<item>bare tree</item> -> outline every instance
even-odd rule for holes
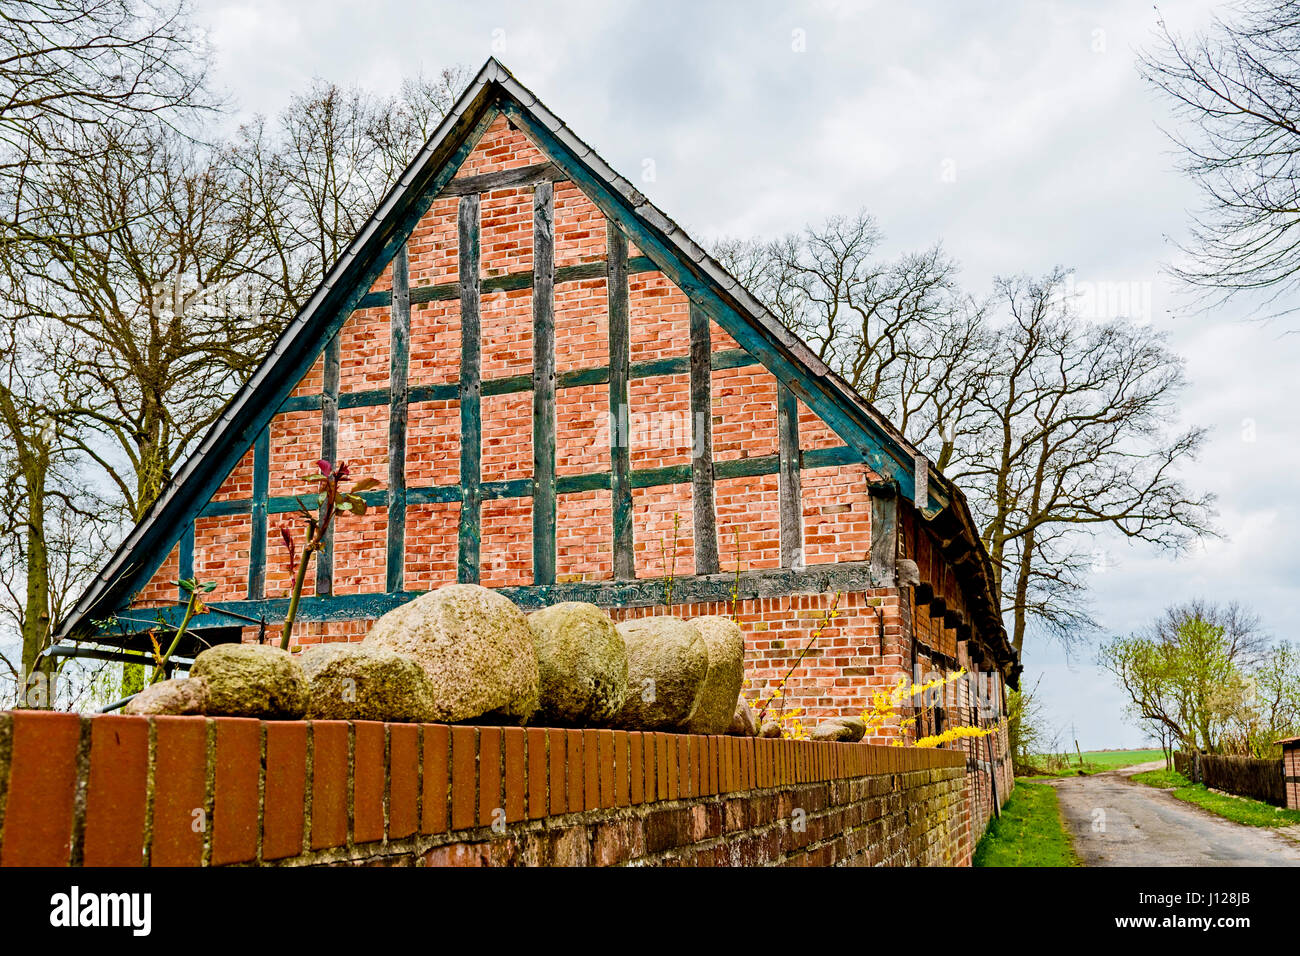
[[[0,664],[14,684],[13,700],[33,704],[50,703],[54,665],[44,661],[45,683],[32,682],[42,655],[50,645],[53,624],[67,609],[67,600],[108,554],[107,538],[118,516],[111,502],[104,502],[77,474],[76,436],[65,414],[67,403],[67,334],[57,327],[43,329],[11,320],[4,323],[0,341],[0,495],[6,504],[0,526],[0,640],[16,638],[16,653],[0,649]]]
[[[1179,127],[1171,136],[1181,150],[1183,170],[1199,185],[1205,204],[1192,223],[1188,263],[1174,270],[1180,277],[1218,298],[1244,292],[1262,292],[1266,303],[1295,288],[1300,267],[1300,83],[1300,3],[1295,0],[1244,0],[1233,5],[1231,18],[1215,18],[1209,31],[1185,37],[1174,35],[1162,20],[1158,44],[1140,59],[1143,76],[1170,99]]]
[[[1062,292],[1064,272],[1056,269],[1044,277],[999,279],[996,284],[1007,322],[997,330],[996,351],[977,402],[984,431],[949,475],[969,489],[1004,600],[1004,611],[1012,615],[1012,643],[1020,651],[1031,618],[1062,638],[1091,622],[1079,601],[1085,589],[1083,574],[1093,562],[1086,550],[1095,532],[1105,529],[1179,553],[1197,536],[1211,534],[1212,496],[1190,492],[1178,476],[1178,467],[1195,456],[1204,438],[1203,430],[1167,431],[1185,381],[1181,360],[1166,347],[1163,337],[1148,327],[1121,320],[1092,324],[1078,322]]]
[[[188,110],[208,102],[204,93],[205,56],[200,37],[191,25],[185,0],[8,0],[0,8],[0,246],[23,242],[56,243],[82,234],[53,231],[48,215],[52,210],[27,185],[53,166],[83,163],[103,140],[93,132],[150,117],[173,120],[180,109]]]
[[[251,281],[271,253],[252,216],[244,185],[225,150],[198,147],[160,125],[142,135],[118,131],[102,134],[108,142],[94,150],[95,162],[57,168],[41,184],[56,211],[48,217],[57,231],[82,237],[59,245],[45,261],[32,268],[29,283],[49,292],[27,303],[31,320],[62,325],[72,333],[78,349],[70,356],[75,386],[67,413],[89,427],[80,449],[114,484],[131,514],[138,518],[157,497],[178,460],[213,421],[236,386],[248,374],[283,322],[263,313],[261,291]]]

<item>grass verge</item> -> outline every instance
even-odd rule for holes
[[[1288,810],[1265,802],[1210,790],[1202,784],[1193,784],[1183,775],[1175,771],[1152,771],[1133,775],[1132,779],[1136,782],[1164,789],[1171,789],[1176,798],[1196,805],[1234,822],[1257,827],[1276,827],[1300,824],[1300,810]]]
[[[979,867],[1067,867],[1080,865],[1064,827],[1055,790],[1046,784],[1017,780],[1015,788],[1002,809],[1001,817],[991,821],[974,854],[973,865]]]

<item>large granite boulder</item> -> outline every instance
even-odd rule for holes
[[[526,722],[538,708],[539,670],[531,629],[524,614],[505,596],[474,584],[453,584],[425,594],[379,617],[364,640],[362,645],[383,648],[408,656],[421,666],[433,687],[434,720],[444,722],[489,722],[517,724]]]
[[[308,647],[299,657],[309,685],[308,717],[313,719],[368,720],[399,722],[428,722],[436,719],[434,687],[422,667],[411,658],[383,647],[337,642]]]
[[[634,730],[682,730],[695,713],[708,670],[708,649],[697,627],[675,617],[656,616],[622,622],[616,627],[626,643],[628,662],[628,693],[624,704],[614,722],[617,726]]]
[[[705,616],[690,620],[704,639],[708,656],[708,667],[697,709],[686,726],[687,732],[701,734],[726,734],[730,726],[743,680],[744,650],[744,638],[740,626],[731,618],[723,616]]]
[[[625,642],[609,615],[595,605],[578,602],[563,602],[528,615],[538,662],[540,684],[539,705],[535,720],[548,726],[590,726],[608,724],[623,707],[628,692],[628,657]]]
[[[307,682],[300,664],[294,656],[276,646],[253,644],[220,644],[199,653],[190,671],[190,678],[201,678],[207,685],[206,714],[214,716],[255,717],[265,719],[299,719],[305,714],[308,699]]]
[[[124,706],[122,713],[130,715],[200,715],[205,712],[208,696],[207,683],[200,678],[187,678],[165,680],[147,687],[136,695]]]

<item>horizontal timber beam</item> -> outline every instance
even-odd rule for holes
[[[485,295],[502,291],[515,291],[532,288],[534,281],[533,271],[524,271],[489,278],[481,279],[480,294]],[[606,278],[606,264],[604,260],[590,262],[556,268],[554,278],[555,284]],[[415,287],[410,290],[410,302],[415,305],[436,301],[452,301],[458,299],[460,287],[458,281],[435,285]],[[360,299],[357,310],[389,306],[391,299],[390,291],[369,292]],[[627,271],[628,275],[660,271],[650,258],[643,256],[628,258]]]
[[[689,373],[690,366],[689,355],[630,363],[630,378],[640,379]],[[556,389],[601,385],[608,383],[609,368],[602,366],[567,371],[556,375]],[[531,373],[482,381],[482,396],[523,393],[534,388]],[[449,401],[459,397],[458,383],[452,383],[408,386],[408,402]],[[378,406],[389,404],[389,389],[371,389],[337,395],[338,407],[344,409]],[[759,361],[741,348],[713,352],[711,366],[714,371],[755,366]],[[279,408],[280,413],[317,410],[322,406],[322,395],[304,395],[289,397]]]
[[[640,607],[662,605],[669,586],[674,605],[730,601],[734,591],[740,601],[798,595],[864,591],[876,586],[871,579],[869,562],[846,562],[835,564],[813,565],[800,569],[785,568],[742,572],[738,577],[731,572],[687,577],[642,579],[630,581],[590,581],[494,588],[526,611],[568,601],[582,601],[605,607]],[[296,620],[315,622],[346,621],[376,618],[426,592],[410,591],[321,597],[302,597]],[[206,604],[207,612],[194,618],[191,627],[196,630],[246,624],[249,618],[271,622],[282,621],[288,605],[287,597],[255,601],[215,602]],[[178,624],[185,608],[178,606],[150,610],[172,626]]]
[[[439,198],[457,196],[473,195],[498,189],[531,187],[541,183],[551,183],[567,180],[567,176],[554,164],[548,162],[530,166],[456,178],[450,181],[439,194]]]

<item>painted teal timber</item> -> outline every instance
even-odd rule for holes
[[[628,247],[626,236],[613,221],[607,221],[607,299],[609,378],[608,383],[610,436],[613,556],[613,576],[617,579],[632,579],[635,575],[632,487],[629,480],[630,469],[630,317],[629,284],[626,266]]]
[[[533,321],[533,367],[531,384],[533,396],[533,494],[532,511],[533,579],[535,584],[555,583],[557,558],[556,433],[556,371],[554,297],[554,195],[553,184],[547,180],[534,188],[533,260],[534,264]]]
[[[712,347],[710,321],[706,313],[693,304],[689,308],[690,322],[690,359],[689,379],[692,445],[692,528],[696,574],[715,574],[720,570],[714,489],[712,421],[713,413],[711,362]]]
[[[566,601],[584,601],[604,607],[633,607],[663,605],[668,584],[664,577],[626,581],[572,582],[495,588],[526,611]],[[877,586],[871,577],[869,562],[845,562],[837,564],[812,565],[802,569],[777,569],[741,572],[737,594],[740,600],[780,597],[793,594],[863,591]],[[307,596],[301,599],[297,620],[315,622],[364,620],[376,618],[426,592],[408,591],[323,597]],[[207,612],[194,619],[195,630],[244,625],[248,619],[282,622],[289,600],[279,598],[259,601],[213,602],[207,605]],[[734,573],[675,577],[671,583],[673,604],[730,601],[738,578]],[[184,608],[170,607],[149,611],[171,626],[178,624]],[[124,616],[119,623],[136,623]]]
[[[194,561],[195,545],[194,522],[190,521],[186,525],[178,544],[178,580],[192,579],[194,575]],[[189,595],[184,589],[178,587],[178,600],[187,601]]]
[[[323,358],[323,391],[320,397],[321,431],[321,459],[332,462],[337,460],[339,416],[339,402],[341,383],[341,332],[331,338],[325,348]],[[316,594],[329,596],[333,591],[334,534],[332,526],[327,528],[316,562]],[[325,516],[322,508],[321,519]]]
[[[714,462],[713,469],[715,480],[779,474],[779,454]],[[643,488],[691,482],[691,465],[681,465],[631,471],[628,478],[629,488]],[[861,463],[861,456],[848,445],[801,451],[801,466],[804,470]],[[557,476],[556,494],[571,494],[612,488],[612,473]],[[405,489],[407,506],[461,501],[464,495],[459,485]],[[532,479],[511,479],[480,484],[480,498],[484,500],[529,497],[532,493]],[[316,507],[319,499],[314,493],[298,496],[275,496],[267,499],[267,514],[283,514],[297,511],[301,502]],[[244,514],[251,511],[251,499],[212,502],[202,513],[203,517]],[[361,494],[371,507],[387,503],[387,491],[372,491]]]
[[[458,537],[457,580],[463,583],[478,583],[480,573],[481,531],[481,447],[482,443],[481,414],[480,235],[480,196],[473,194],[460,197],[458,217],[458,237],[461,341],[458,397],[460,416],[460,482],[462,490]]]
[[[629,365],[629,379],[638,379],[689,374],[689,355],[636,362]],[[609,368],[602,366],[567,371],[557,375],[556,388],[567,388],[608,384]],[[532,375],[517,375],[485,380],[481,386],[483,396],[519,393],[533,389]],[[454,383],[427,385],[411,385],[408,392],[408,403],[455,400],[458,396],[458,385]],[[372,389],[340,394],[337,399],[340,408],[347,409],[385,405],[389,400],[389,391],[385,389]],[[713,352],[711,364],[714,371],[755,366],[761,363],[742,348]],[[316,410],[322,406],[322,396],[316,395],[291,396],[280,408],[281,413]]]
[[[484,279],[481,284],[482,295],[502,291],[516,291],[531,288],[534,282],[533,271],[525,271]],[[601,261],[556,268],[554,278],[555,284],[604,278],[606,273],[605,264]],[[459,298],[459,283],[445,283],[433,286],[414,287],[411,291],[411,304],[421,304],[436,301],[450,301]],[[386,291],[367,293],[358,305],[358,309],[387,307],[390,303],[390,293]],[[628,274],[658,271],[658,267],[648,257],[639,256],[628,259]]]
[[[268,508],[270,441],[269,425],[261,430],[254,444],[253,475],[253,497],[251,503],[251,524],[249,548],[249,560],[247,594],[250,599],[261,599],[264,595],[267,536],[268,524],[267,520]]]

